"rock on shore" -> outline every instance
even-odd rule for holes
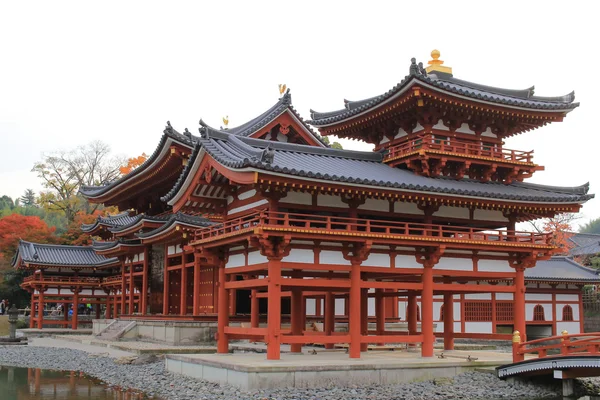
[[[106,382],[108,385],[141,390],[150,396],[156,396],[165,400],[211,399],[226,400],[232,399],[253,400],[257,399],[298,400],[318,400],[389,399],[419,400],[482,399],[488,400],[499,399],[530,399],[556,398],[558,386],[544,387],[529,385],[520,385],[516,387],[489,374],[473,372],[460,375],[453,379],[445,379],[396,385],[379,385],[338,388],[334,387],[314,389],[276,389],[253,392],[242,392],[235,388],[193,379],[165,371],[163,360],[140,365],[128,364],[117,364],[114,359],[90,354],[79,350],[47,347],[18,347],[0,346],[0,365],[72,371],[80,371]]]

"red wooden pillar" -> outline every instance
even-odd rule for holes
[[[444,296],[443,313],[444,335],[444,350],[454,350],[454,320],[453,293],[445,293]]]
[[[78,326],[78,316],[79,296],[79,290],[77,287],[74,291],[73,296],[73,312],[72,316],[71,327],[73,330],[77,330]]]
[[[218,284],[218,323],[217,346],[217,353],[225,354],[229,352],[228,344],[229,344],[228,338],[225,332],[225,327],[227,327],[229,323],[229,298],[225,285],[226,281],[225,266],[225,262],[220,262],[218,268],[218,275],[219,279]]]
[[[302,325],[302,292],[300,288],[294,288],[291,292],[291,334],[294,336],[303,336],[304,327]],[[291,344],[291,353],[302,353],[302,344]]]
[[[192,315],[196,316],[200,315],[200,302],[201,272],[200,253],[195,252],[194,255],[194,262],[193,279],[194,283],[193,288],[193,310]]]
[[[525,286],[524,275],[525,267],[519,265],[515,267],[516,274],[514,280],[515,289],[514,298],[514,330],[519,331],[521,338],[521,342],[526,341],[525,296]]]
[[[105,319],[111,319],[111,301],[110,290],[107,294],[106,300]]]
[[[100,319],[101,311],[101,304],[99,299],[95,299],[97,300],[96,309],[95,317],[96,319]]]
[[[42,329],[43,327],[44,304],[44,289],[40,288],[38,297],[38,301],[39,305],[38,306],[38,310],[37,321],[38,329]]]
[[[377,335],[384,335],[385,331],[385,322],[386,314],[385,299],[383,295],[383,289],[375,289],[375,301],[376,323],[376,327]]]
[[[118,308],[118,291],[117,287],[115,287],[114,292],[113,303],[114,313],[113,318],[117,319],[119,315]]]
[[[267,360],[280,360],[280,346],[281,314],[281,257],[269,257],[268,266],[268,304],[267,327]]]
[[[148,306],[148,280],[149,258],[149,254],[148,247],[144,247],[144,257],[142,277],[141,303],[139,312],[140,311],[142,315],[146,315]]]
[[[35,297],[35,288],[32,292],[31,297],[31,307],[29,325],[30,329],[35,327],[36,304]]]
[[[422,357],[433,357],[433,347],[435,338],[433,330],[433,265],[426,263],[424,265],[422,279],[423,287],[421,297],[421,330],[423,337],[423,342],[421,352]]]
[[[369,289],[361,289],[361,306],[360,310],[361,314],[361,335],[364,337],[368,336],[368,309]],[[366,352],[368,349],[368,343],[364,342],[366,343],[361,343],[361,352]]]
[[[181,269],[181,282],[180,305],[180,315],[187,315],[187,269],[185,265],[185,252],[183,255],[183,263]]]
[[[407,311],[408,327],[409,335],[417,335],[417,329],[418,311],[416,295],[411,293],[408,297]]]
[[[121,271],[122,275],[121,290],[121,302],[120,306],[121,306],[120,314],[122,315],[126,314],[126,281],[127,276],[125,272],[125,264],[123,260],[122,262],[122,266]]]
[[[352,264],[350,276],[351,283],[350,283],[349,306],[349,332],[350,336],[349,353],[349,358],[360,358],[361,346],[361,283],[360,266],[361,262],[355,259],[351,259]]]
[[[164,270],[163,283],[163,315],[169,315],[169,285],[168,254],[168,246],[165,246]]]
[[[251,292],[251,319],[250,323],[252,328],[258,328],[259,326],[259,302],[258,295],[257,297],[258,292],[256,289],[252,289]]]
[[[131,262],[129,268],[129,314],[132,315],[134,314],[134,302],[135,298],[134,293],[134,267],[133,262]]]
[[[332,291],[327,291],[325,295],[324,304],[324,333],[329,336],[334,332],[335,328],[335,297]],[[331,343],[325,344],[325,349],[333,349],[334,345]],[[320,299],[316,299],[316,302],[320,302]]]

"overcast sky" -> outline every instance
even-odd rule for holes
[[[224,115],[229,115],[231,128],[263,112],[279,99],[278,83],[286,83],[291,89],[294,107],[308,120],[309,110],[328,111],[343,107],[343,99],[357,100],[386,92],[408,74],[411,56],[426,64],[434,47],[457,78],[499,87],[521,89],[535,85],[536,95],[555,96],[575,91],[581,105],[562,122],[508,139],[506,148],[535,151],[534,161],[547,167],[528,181],[546,184],[572,186],[590,182],[592,193],[600,188],[597,116],[600,112],[597,41],[599,34],[597,17],[589,8],[590,2],[466,2],[456,1],[332,2],[323,0],[290,2],[163,1],[92,2],[76,1],[4,2],[0,3],[0,193],[19,197],[26,188],[41,189],[38,178],[30,170],[44,152],[71,148],[99,139],[109,144],[115,153],[130,156],[153,153],[168,119],[179,132],[186,127],[197,133],[199,118],[218,128]],[[583,207],[584,221],[600,217],[600,202],[594,198]],[[369,150],[369,146],[356,142],[342,142],[346,148]]]

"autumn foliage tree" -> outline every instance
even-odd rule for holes
[[[11,260],[16,252],[18,245],[20,239],[40,243],[57,243],[57,238],[54,233],[55,227],[50,227],[42,220],[36,216],[26,216],[18,214],[11,214],[0,219],[0,270],[8,268]]]
[[[128,158],[127,163],[119,168],[120,174],[124,175],[128,174],[138,167],[146,161],[148,157],[145,153],[140,154],[142,155],[136,157]]]
[[[557,247],[556,254],[559,255],[567,255],[574,244],[569,240],[573,235],[574,230],[573,227],[574,222],[579,218],[579,214],[566,213],[562,214],[558,214],[552,218],[547,218],[540,221],[532,222],[531,224],[535,230],[541,233],[544,232],[548,232],[553,234],[552,241],[553,246]]]

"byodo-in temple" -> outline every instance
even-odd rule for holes
[[[524,182],[543,167],[535,164],[533,152],[505,148],[505,140],[562,120],[577,107],[573,93],[556,97],[536,97],[533,87],[521,90],[501,89],[457,79],[435,50],[426,68],[413,59],[403,80],[381,95],[358,101],[344,100],[341,110],[311,113],[311,121],[304,121],[293,107],[289,90],[266,112],[238,127],[213,128],[201,120],[198,135],[176,131],[169,122],[155,151],[144,164],[116,181],[79,190],[90,202],[119,207],[120,214],[103,217],[81,229],[97,238],[92,247],[55,246],[21,242],[14,264],[31,272],[22,285],[32,293],[32,326],[42,327],[46,321],[40,310],[47,302],[73,304],[74,316],[63,323],[77,328],[77,306],[83,297],[108,319],[213,322],[219,354],[229,352],[229,341],[245,339],[266,343],[268,360],[280,359],[280,345],[289,344],[296,353],[306,344],[348,345],[350,358],[359,358],[368,345],[405,343],[421,348],[422,357],[432,357],[436,337],[450,350],[456,338],[510,339],[514,330],[526,335],[553,335],[565,330],[575,334],[583,330],[582,286],[600,282],[595,272],[565,257],[553,257],[557,246],[551,233],[517,232],[515,224],[578,211],[590,197],[588,185],[569,187],[547,186]],[[330,148],[321,138],[328,135],[359,140],[375,146],[371,153]]]

